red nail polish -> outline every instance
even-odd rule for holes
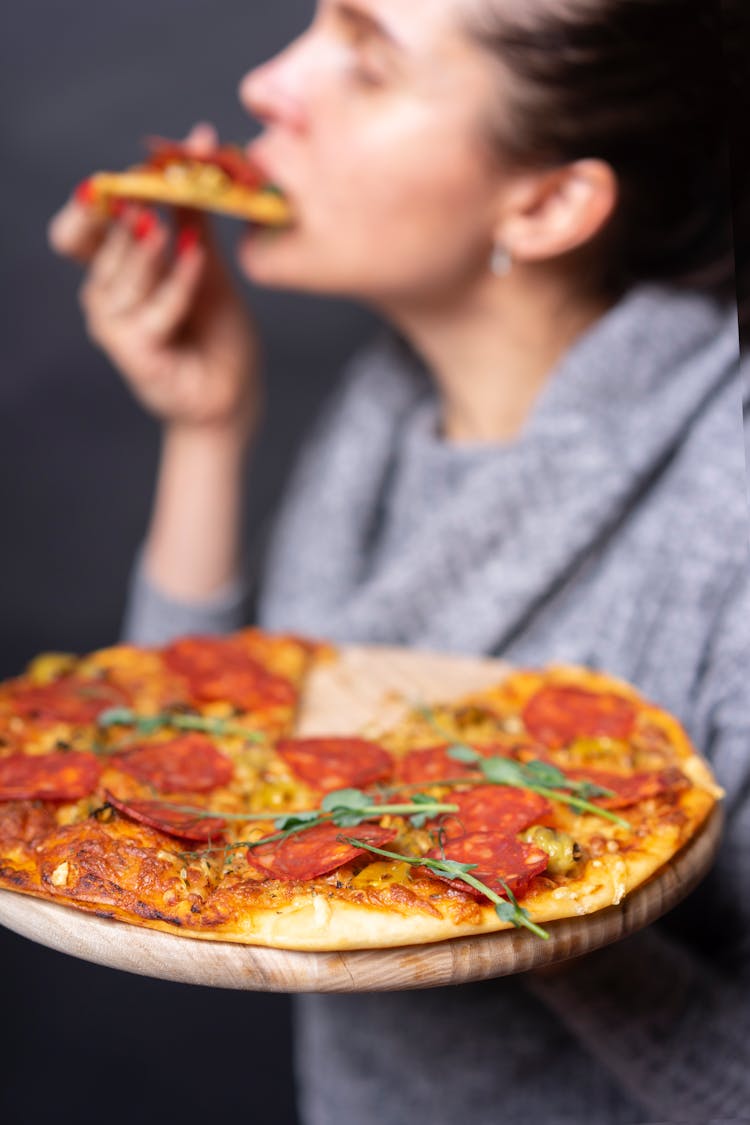
[[[95,202],[96,196],[95,190],[91,179],[86,179],[77,185],[74,191],[74,197],[77,202],[85,206],[90,206]]]
[[[132,228],[133,237],[138,241],[142,241],[146,239],[151,232],[155,229],[157,222],[155,215],[149,211],[143,211],[138,214],[133,223]]]
[[[175,251],[178,256],[186,253],[198,245],[200,238],[198,230],[193,227],[182,227],[179,232],[176,240]]]

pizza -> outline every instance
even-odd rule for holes
[[[99,172],[84,181],[77,190],[78,197],[89,204],[98,204],[107,209],[117,200],[138,200],[227,214],[272,227],[285,226],[291,221],[291,209],[283,196],[246,157],[239,146],[221,145],[208,155],[197,155],[181,143],[153,137],[149,142],[149,155],[147,160],[122,172]]]
[[[555,919],[586,915],[613,905],[653,876],[699,832],[722,793],[678,721],[621,680],[584,668],[561,666],[512,672],[487,689],[440,703],[405,700],[401,720],[342,734],[301,737],[295,723],[311,672],[337,657],[331,645],[247,628],[227,637],[184,637],[161,647],[114,646],[82,657],[43,653],[23,674],[0,685],[0,887],[103,916],[196,939],[320,951],[410,945],[525,926],[544,942]]]

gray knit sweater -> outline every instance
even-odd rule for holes
[[[266,628],[304,631],[342,641],[377,641],[501,655],[518,664],[576,660],[623,676],[681,717],[728,792],[729,827],[717,868],[698,892],[663,923],[548,976],[534,974],[458,988],[396,994],[301,997],[297,1002],[297,1068],[304,1125],[391,1125],[420,1119],[434,1125],[524,1120],[537,1125],[619,1125],[750,1120],[750,602],[749,531],[735,317],[703,298],[647,286],[634,290],[574,344],[552,375],[519,439],[509,444],[448,445],[439,438],[437,401],[428,376],[405,345],[388,337],[359,357],[301,459],[266,559],[258,619]],[[203,605],[178,603],[165,598],[136,570],[125,631],[134,640],[153,643],[180,632],[225,630],[241,624],[242,590],[225,590]]]

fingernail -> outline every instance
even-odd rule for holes
[[[179,232],[176,240],[175,251],[178,256],[183,255],[199,244],[200,240],[200,236],[199,232],[196,228],[187,226],[182,228]]]
[[[155,214],[147,210],[142,210],[136,217],[132,225],[132,232],[133,236],[136,241],[142,241],[146,239],[156,227],[157,221]]]
[[[95,190],[91,179],[86,179],[77,185],[74,191],[74,198],[80,205],[89,206],[95,202],[96,196]]]

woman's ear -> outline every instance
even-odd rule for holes
[[[600,159],[583,159],[554,169],[522,174],[503,194],[502,215],[496,228],[496,242],[505,247],[515,262],[536,261],[556,257],[581,247],[593,239],[604,227],[614,212],[618,197],[617,177],[610,165]]]

